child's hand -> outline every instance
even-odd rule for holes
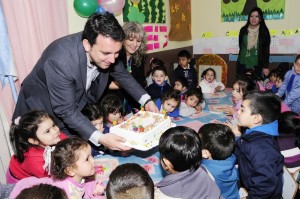
[[[194,108],[197,110],[197,114],[198,113],[202,112],[202,107],[198,105]]]
[[[239,126],[236,124],[232,124],[232,122],[228,121],[227,120],[224,124],[228,126],[232,131],[236,137],[242,136],[241,135],[241,131],[240,133]]]
[[[221,90],[221,86],[218,86],[215,88],[215,92],[219,92]]]
[[[123,122],[124,121],[123,117],[121,117],[117,119],[117,124],[119,124]]]
[[[105,187],[102,182],[99,181],[99,183],[98,181],[93,192],[93,196],[100,196],[104,194]]]
[[[233,115],[234,113],[234,108],[232,107],[225,107],[222,109],[225,114],[228,115]]]

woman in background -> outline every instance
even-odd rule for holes
[[[144,59],[146,48],[146,35],[144,29],[142,25],[136,22],[127,22],[122,27],[125,33],[125,39],[123,42],[123,47],[120,53],[120,58],[123,62],[124,66],[128,70],[141,86],[145,87],[146,85],[145,77],[144,72]],[[140,104],[133,99],[132,97],[127,94],[125,90],[120,90],[119,94],[124,100],[124,112],[131,112],[132,108],[136,109],[140,109]],[[120,89],[118,83],[112,80],[112,82],[109,86],[109,89],[116,90]]]
[[[269,30],[266,25],[264,19],[263,14],[261,9],[257,7],[254,7],[249,14],[247,22],[240,30],[239,37],[239,45],[240,49],[238,58],[237,63],[237,75],[241,75],[244,74],[245,70],[250,68],[254,69],[256,74],[260,76],[263,67],[267,67],[269,63],[270,47],[270,35]]]

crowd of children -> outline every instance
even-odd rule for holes
[[[171,128],[163,133],[159,141],[160,161],[162,168],[169,174],[155,185],[149,175],[141,166],[131,163],[118,166],[111,174],[106,189],[106,195],[107,199],[130,198],[160,199],[169,198],[240,198],[239,188],[243,187],[248,193],[241,198],[281,198],[283,183],[283,165],[287,167],[290,173],[296,173],[300,166],[300,55],[298,55],[292,68],[285,65],[272,70],[266,67],[262,67],[262,73],[260,77],[251,70],[246,70],[245,74],[234,81],[232,88],[232,98],[233,106],[222,110],[230,119],[223,124],[206,124],[200,128],[198,133],[187,127],[180,126]],[[34,194],[49,198],[43,190],[53,190],[52,198],[99,198],[103,197],[105,190],[104,185],[99,181],[82,182],[85,178],[95,173],[95,168],[93,156],[112,152],[102,146],[97,146],[78,137],[67,137],[55,124],[53,117],[45,112],[36,110],[26,113],[12,123],[10,131],[10,138],[15,154],[11,159],[6,173],[7,183],[12,185],[7,190],[11,191],[10,198],[29,198]],[[171,117],[188,116],[199,113],[204,109],[206,104],[203,93],[214,93],[224,90],[225,84],[216,80],[216,72],[212,67],[204,70],[199,81],[195,67],[190,65],[191,54],[185,50],[178,53],[178,61],[179,65],[174,71],[172,87],[163,62],[157,58],[153,58],[150,63],[150,70],[147,74],[147,85],[146,89],[161,113]],[[88,105],[82,110],[82,114],[102,133],[109,133],[110,126],[118,124],[126,119],[123,100],[118,95],[111,93],[102,98],[98,103]],[[281,109],[285,104],[287,112]]]

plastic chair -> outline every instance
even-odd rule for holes
[[[198,78],[200,82],[201,80],[201,76],[203,71],[208,68],[213,68],[216,72],[216,79],[217,81],[221,81],[226,87],[227,83],[227,73],[228,67],[226,63],[219,55],[213,54],[206,54],[208,55],[204,55],[196,59],[196,67],[198,74]]]

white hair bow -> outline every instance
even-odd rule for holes
[[[45,164],[44,162],[43,169],[45,170],[49,173],[47,174],[50,175],[51,159],[51,152],[54,151],[55,147],[56,146],[49,147],[51,146],[47,146],[44,150],[43,156],[44,158]]]

